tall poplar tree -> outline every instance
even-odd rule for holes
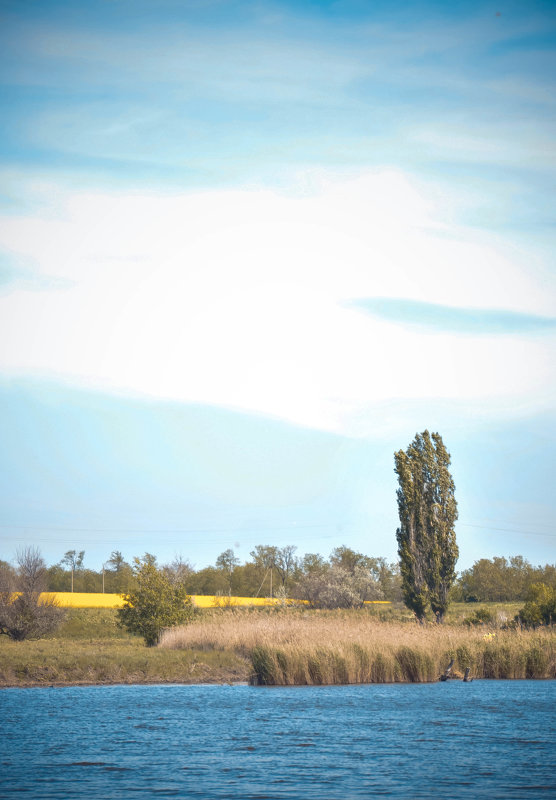
[[[421,623],[424,619],[429,602],[438,622],[442,621],[448,605],[448,592],[455,579],[455,565],[459,554],[455,536],[454,525],[457,518],[457,505],[454,494],[455,486],[449,469],[450,456],[438,432],[431,435],[427,430],[417,435],[406,451],[401,450],[395,453],[395,471],[398,477],[399,485],[397,496],[400,526],[396,531],[404,601]]]

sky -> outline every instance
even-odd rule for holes
[[[98,569],[116,548],[128,559],[152,551],[162,563],[180,555],[202,569],[230,546],[243,562],[256,544],[292,545],[327,556],[339,544],[395,561],[397,514],[393,455],[423,430],[438,431],[451,453],[458,505],[459,570],[479,559],[521,554],[536,564],[556,562],[556,379],[556,197],[556,5],[552,2],[241,2],[210,0],[0,0],[0,89],[4,119],[0,135],[0,558],[11,561],[19,547],[37,545],[50,564],[70,549],[85,550],[85,566]]]

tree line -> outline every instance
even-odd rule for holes
[[[317,553],[308,553],[298,557],[296,546],[257,545],[251,552],[248,560],[242,564],[232,549],[225,550],[215,559],[215,564],[196,570],[190,561],[180,556],[159,567],[171,583],[182,583],[189,594],[274,597],[291,596],[297,591],[314,597],[319,582],[325,583],[330,593],[334,593],[332,587],[340,594],[341,585],[361,602],[367,599],[401,600],[400,575],[398,565],[380,557],[370,557],[344,545],[334,548],[328,559]],[[69,550],[58,563],[45,568],[44,579],[45,591],[127,593],[134,584],[134,563],[128,563],[120,551],[113,551],[100,571],[85,567],[85,551]],[[18,586],[18,569],[6,561],[0,561],[0,584]],[[146,553],[147,559],[155,559],[154,555]]]
[[[333,549],[328,559],[314,552],[298,557],[294,546],[279,547],[258,544],[251,553],[251,558],[242,565],[232,549],[224,550],[212,565],[196,571],[189,561],[181,557],[161,566],[162,572],[173,582],[183,582],[188,594],[255,596],[294,596],[294,590],[303,590],[303,599],[315,598],[323,583],[331,597],[344,594],[346,605],[351,592],[358,587],[357,596],[366,599],[384,599],[399,603],[403,598],[399,564],[387,562],[384,558],[367,556],[344,545]],[[476,559],[473,566],[457,575],[449,594],[450,601],[468,603],[526,601],[533,584],[542,583],[556,590],[556,564],[533,565],[524,556],[518,555],[510,558],[500,557]],[[134,568],[119,551],[113,551],[105,563],[104,571],[85,568],[85,551],[68,551],[60,562],[49,567],[45,563],[42,584],[44,591],[71,591],[72,583],[76,592],[100,592],[126,594],[134,583]],[[27,579],[20,575],[16,557],[16,566],[0,559],[0,591],[10,587],[15,592]]]

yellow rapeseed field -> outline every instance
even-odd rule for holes
[[[123,606],[123,597],[119,594],[104,593],[58,592],[49,592],[41,594],[41,597],[56,600],[61,607],[84,608],[118,608]]]
[[[121,608],[124,602],[122,595],[109,593],[49,592],[41,596],[54,599],[63,607],[82,608]],[[284,601],[276,598],[227,596],[192,595],[191,599],[198,608],[222,608],[236,606],[257,606],[290,605],[300,601],[288,600]],[[389,604],[389,601],[372,601],[378,604]]]

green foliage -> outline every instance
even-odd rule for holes
[[[305,574],[316,572],[321,572],[325,567],[326,563],[324,558],[319,553],[306,553],[301,561],[300,566],[301,571]]]
[[[118,622],[117,609],[109,608],[69,608],[64,621],[56,633],[56,637],[69,641],[78,640],[112,640],[117,639],[126,641],[133,636],[123,631]]]
[[[227,594],[229,585],[227,575],[221,570],[211,567],[207,567],[192,574],[187,578],[186,584],[190,594],[210,595]],[[234,584],[234,593],[237,590]]]
[[[124,607],[118,610],[119,623],[130,632],[142,635],[147,646],[155,645],[163,628],[185,623],[192,617],[193,608],[184,584],[173,582],[157,567],[155,558],[148,553],[141,559],[136,559],[134,568],[135,584],[131,591],[124,596]]]
[[[295,556],[296,546],[290,545],[284,547],[280,547],[264,545],[257,545],[251,553],[252,562],[262,578],[259,589],[262,590],[265,583],[268,579],[268,587],[267,594],[271,594],[271,584],[274,588],[277,584],[287,588],[290,580],[298,570],[298,562]],[[274,584],[272,582],[274,576]]]
[[[487,608],[482,607],[476,609],[471,616],[465,618],[464,623],[469,626],[490,625],[495,622],[495,615]]]
[[[219,555],[216,561],[216,569],[221,570],[226,577],[228,585],[228,592],[231,596],[233,584],[233,577],[234,569],[240,564],[239,560],[232,549],[227,549]]]
[[[397,496],[400,525],[396,533],[397,537],[404,602],[415,614],[419,621],[423,622],[429,602],[438,622],[442,621],[448,605],[448,595],[455,578],[455,566],[458,555],[454,526],[457,516],[457,505],[454,494],[455,489],[454,482],[449,470],[450,456],[443,443],[441,436],[437,433],[430,434],[427,430],[417,435],[406,451],[401,450],[395,453],[395,471],[398,477],[399,485]]]
[[[530,588],[528,596],[528,601],[518,614],[518,621],[525,626],[534,628],[543,625],[552,625],[556,620],[556,590],[549,586],[543,583],[535,583]]]
[[[519,555],[508,559],[501,557],[495,557],[491,559],[480,559],[475,562],[472,567],[462,572],[457,584],[458,594],[464,602],[494,602],[518,600],[527,600],[531,584],[542,582],[556,589],[556,566],[552,565],[533,567],[523,556]]]

